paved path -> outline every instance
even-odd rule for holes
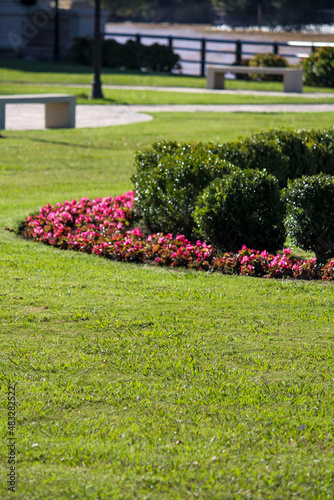
[[[153,119],[151,113],[158,112],[201,112],[234,113],[240,112],[249,113],[310,112],[334,112],[334,104],[316,104],[316,97],[333,96],[332,94],[316,94],[298,94],[299,97],[315,97],[315,104],[269,104],[263,105],[257,104],[199,105],[77,105],[76,120],[76,128],[102,127],[143,122]],[[13,130],[35,130],[44,129],[44,106],[37,104],[13,104],[6,106],[6,129]],[[142,89],[191,92],[203,92],[236,93],[236,91],[225,90],[215,91],[204,89],[200,89],[137,87],[126,87],[130,88],[138,88]],[[282,93],[239,91],[237,93],[256,95],[287,95]],[[121,88],[114,85],[113,88]]]
[[[291,92],[287,93],[282,91],[268,91],[233,89],[209,89],[201,87],[175,87],[153,86],[117,85],[103,84],[103,89],[126,90],[137,90],[171,92],[211,94],[234,94],[260,96],[296,96],[302,98],[312,98],[316,99],[325,97],[334,99],[334,93],[316,92],[311,92],[295,93]],[[38,86],[47,86],[73,88],[84,88],[91,89],[92,85],[90,84],[73,84],[55,83],[49,82],[51,83],[38,83]]]

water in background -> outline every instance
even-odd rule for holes
[[[170,36],[180,36],[194,38],[204,38],[214,40],[207,43],[206,49],[212,51],[224,51],[224,54],[208,53],[206,59],[208,63],[213,63],[231,64],[235,62],[235,39],[243,42],[242,46],[243,58],[249,58],[254,53],[272,52],[272,46],[264,45],[249,45],[247,41],[285,42],[289,41],[292,45],[280,47],[279,54],[287,58],[289,64],[297,64],[301,57],[307,57],[311,52],[311,47],[307,46],[308,41],[319,41],[325,44],[334,43],[334,25],[314,26],[306,27],[306,31],[299,33],[285,32],[281,26],[272,31],[267,28],[256,29],[252,28],[237,30],[233,30],[227,26],[172,25],[162,24],[106,23],[106,33],[126,33],[130,36],[141,34],[141,43],[149,45],[154,43],[167,44],[167,40],[150,38],[145,38],[145,35]],[[182,63],[182,74],[200,75],[200,57],[201,41],[173,40],[173,50],[180,55],[181,59],[191,61]],[[119,42],[124,43],[127,38],[113,36]],[[304,45],[297,47],[292,44],[299,40]],[[215,43],[215,40],[227,40],[226,44]],[[189,51],[190,48],[196,49],[196,52]]]

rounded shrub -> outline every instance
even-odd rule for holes
[[[313,164],[312,171],[309,172],[304,170],[303,175],[313,175],[321,173],[334,175],[334,127],[323,130],[314,129],[310,130],[303,130],[299,132],[299,136],[306,146],[311,155]],[[302,160],[306,158],[301,158]]]
[[[209,239],[212,244],[225,251],[237,252],[242,245],[263,250],[275,251],[283,245],[285,239],[284,220],[284,204],[281,198],[278,182],[276,178],[265,171],[236,169],[230,175],[220,179],[215,179],[199,196],[195,207],[194,218],[199,234],[203,237]]]
[[[135,209],[140,219],[151,232],[159,231],[184,234],[188,238],[192,237],[194,228],[193,213],[197,197],[202,191],[213,179],[227,175],[235,168],[223,159],[210,151],[210,147],[201,143],[193,145],[189,144],[159,143],[143,152],[137,153],[136,158],[137,171],[132,178],[136,194]]]
[[[270,53],[258,53],[253,56],[249,61],[249,66],[254,67],[288,67],[288,63],[286,59],[282,56],[276,54]],[[283,75],[265,75],[260,73],[251,75],[251,78],[254,79],[264,81],[283,81]]]
[[[285,187],[289,178],[294,178],[303,175],[316,173],[316,166],[310,149],[298,132],[291,130],[285,130],[271,130],[258,133],[237,141],[225,143],[221,146],[218,154],[235,165],[243,169],[248,168],[261,170],[266,169],[268,173],[274,175],[278,180],[281,188]]]
[[[334,177],[328,175],[320,174],[315,176],[304,176],[289,182],[287,188],[283,191],[287,209],[287,216],[285,222],[287,232],[290,237],[292,242],[305,250],[310,250],[315,252],[317,259],[320,263],[324,263],[330,258],[334,256]]]
[[[322,47],[317,50],[307,58],[303,59],[302,63],[304,74],[304,83],[307,85],[314,86],[333,87],[334,83],[334,47]]]

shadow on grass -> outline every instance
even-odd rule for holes
[[[0,58],[0,68],[10,69],[28,72],[41,73],[57,73],[80,74],[92,74],[93,70],[91,66],[77,65],[69,63],[57,63],[50,61],[27,61],[20,59],[4,59]],[[103,72],[108,73],[120,73],[124,74],[126,72],[122,72],[108,68],[103,68]],[[137,72],[136,74],[141,74]]]
[[[37,73],[56,73],[79,74],[87,74],[91,75],[93,72],[93,65],[89,66],[75,64],[68,62],[57,63],[52,61],[28,61],[16,58],[10,59],[0,58],[0,68]],[[125,70],[121,70],[117,68],[113,68],[101,67],[101,73],[105,74],[124,75],[147,76],[160,76],[178,78],[185,75],[171,74],[163,72],[157,72],[134,70],[127,69]],[[196,78],[196,76],[190,75],[189,76]]]

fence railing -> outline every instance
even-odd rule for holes
[[[316,42],[300,42],[296,41],[280,42],[223,39],[211,38],[200,38],[181,36],[118,33],[109,32],[102,35],[106,38],[121,37],[129,39],[133,39],[140,42],[144,39],[164,40],[166,45],[172,48],[176,52],[190,52],[198,54],[196,59],[190,59],[180,58],[180,63],[197,63],[199,66],[199,75],[205,77],[205,70],[207,65],[226,65],[226,62],[218,62],[210,59],[210,55],[214,54],[223,56],[226,55],[233,55],[234,63],[240,64],[243,57],[251,57],[257,52],[256,47],[263,46],[267,49],[266,51],[281,55],[283,57],[300,59],[302,57],[307,57],[310,53],[302,53],[294,52],[286,53],[282,52],[281,48],[298,48],[303,49],[308,48],[309,52],[314,52],[317,47],[326,46],[334,46],[334,43]],[[222,49],[214,49],[209,47],[209,44],[221,45]],[[174,45],[178,41],[184,42],[184,46]],[[193,42],[197,43],[197,47],[189,46]],[[255,47],[255,50],[250,50],[248,46]],[[231,43],[234,47],[233,50],[230,49]]]

